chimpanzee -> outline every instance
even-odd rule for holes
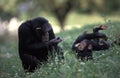
[[[105,50],[109,48],[110,46],[108,42],[107,41],[108,38],[105,34],[99,33],[99,30],[104,30],[108,27],[104,25],[100,25],[102,26],[97,26],[93,28],[93,33],[87,33],[86,31],[76,39],[72,46],[72,50],[76,52],[77,56],[77,58],[81,60],[86,60],[84,59],[88,60],[93,59],[92,55],[92,51],[94,50],[98,50],[96,51],[101,50]]]
[[[62,59],[64,58],[63,53],[62,51],[61,53],[61,48],[57,45],[63,40],[60,37],[56,38],[52,28],[50,24],[46,18],[42,17],[36,17],[38,18],[33,18],[35,19],[28,20],[22,23],[18,29],[19,46],[19,55],[22,62],[23,67],[26,72],[35,72],[33,71],[37,68],[38,64],[39,66],[43,63],[47,61],[48,61],[48,56],[49,54],[52,55],[55,53],[53,52],[57,53],[58,57]]]

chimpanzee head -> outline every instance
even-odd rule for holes
[[[31,22],[33,30],[35,30],[36,33],[40,40],[43,40],[41,41],[45,42],[49,40],[49,32],[52,28],[47,19],[46,19],[42,17],[38,17],[36,18],[31,20]]]
[[[92,45],[91,41],[84,39],[86,40],[81,41],[81,42],[76,44],[75,47],[79,48],[77,49],[81,51],[88,50],[92,50]]]
[[[31,22],[32,25],[34,30],[39,31],[43,32],[41,33],[44,34],[42,33],[47,32],[51,30],[52,28],[47,19],[46,19],[42,17],[39,17],[32,19]]]

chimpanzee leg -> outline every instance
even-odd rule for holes
[[[93,28],[93,33],[98,33],[100,29],[101,31],[101,28],[100,28]]]
[[[38,59],[34,56],[26,54],[23,54],[21,60],[22,60],[22,64],[25,71],[28,72],[34,72],[35,68],[36,70],[37,65],[41,64],[40,63]]]

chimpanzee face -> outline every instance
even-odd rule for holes
[[[49,41],[49,32],[44,32],[42,35],[42,42],[46,42]]]
[[[75,47],[78,47],[76,48],[80,51],[87,50],[91,50],[92,49],[92,45],[88,43],[86,43],[88,42],[84,40],[81,42],[76,44]]]

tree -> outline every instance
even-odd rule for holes
[[[14,8],[17,6],[17,0],[0,0],[0,19],[2,19],[4,21],[9,21],[12,17],[17,16],[17,14],[16,11],[17,13],[16,9],[18,8]]]
[[[37,3],[36,3],[38,6],[44,8],[42,9],[50,12],[57,18],[57,19],[60,25],[61,29],[62,32],[64,30],[65,22],[66,18],[69,13],[73,8],[77,2],[73,0],[45,0],[43,1],[41,0]]]

